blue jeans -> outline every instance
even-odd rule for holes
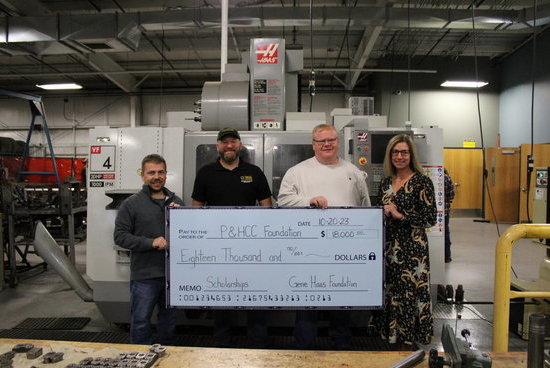
[[[166,308],[166,291],[165,278],[156,278],[144,280],[131,280],[130,285],[131,318],[130,343],[137,344],[152,345],[152,337],[151,318],[156,305],[158,309],[157,318],[157,330],[159,343],[163,345],[174,345],[176,321],[176,309]]]
[[[314,349],[318,330],[318,311],[314,310],[297,310],[294,333],[295,347],[302,350],[309,350]],[[347,310],[330,310],[328,313],[330,323],[329,328],[329,333],[331,348],[339,350],[342,349],[347,349],[351,347],[351,340],[352,334],[350,326],[351,324],[351,311]]]

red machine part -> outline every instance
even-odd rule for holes
[[[56,158],[56,162],[59,175],[62,181],[67,181],[70,177],[74,177],[78,180],[83,181],[82,174],[82,170],[85,166],[84,159],[80,158],[76,159],[70,158]],[[6,178],[15,181],[20,168],[21,157],[13,156],[2,156],[0,158],[2,161],[2,166],[4,169],[4,174]],[[47,157],[29,157],[26,161],[24,171],[53,171],[51,158]],[[28,183],[48,183],[55,184],[56,182],[55,175],[25,175],[22,179],[23,182]]]

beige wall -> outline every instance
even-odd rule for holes
[[[441,90],[425,90],[421,91],[413,91],[411,95],[411,119],[413,127],[417,127],[429,125],[436,125],[444,129],[444,147],[462,147],[463,138],[475,138],[477,147],[481,147],[481,137],[479,131],[479,122],[477,110],[476,93],[471,91]],[[495,146],[499,125],[499,95],[495,93],[480,93],[480,103],[484,134],[485,146]],[[389,126],[402,127],[407,119],[408,99],[406,92],[399,95],[391,95],[391,108],[389,122]],[[381,112],[387,115],[389,104],[389,93],[383,93],[381,104]]]

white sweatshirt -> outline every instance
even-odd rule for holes
[[[345,160],[339,159],[338,163],[333,165],[327,165],[319,163],[315,156],[299,163],[288,170],[284,176],[281,184],[277,200],[278,206],[284,206],[305,207],[310,206],[310,199],[317,196],[322,196],[326,198],[329,206],[371,206],[367,185],[367,174]]]

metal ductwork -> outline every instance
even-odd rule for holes
[[[11,54],[31,53],[36,55],[61,54],[80,52],[110,52],[133,51],[137,50],[141,36],[141,32],[138,26],[138,14],[115,14],[81,15],[73,16],[67,15],[36,17],[22,17],[0,18],[0,45],[0,49]]]
[[[33,16],[0,18],[0,43],[4,43],[0,48],[13,53],[23,52],[27,49],[37,54],[56,54],[86,51],[91,52],[128,51],[137,49],[141,35],[140,28],[148,31],[222,26],[220,10],[216,8],[202,8],[194,11],[185,10],[155,11],[136,13],[119,13]],[[312,9],[313,25],[318,26],[383,26],[401,28],[406,28],[410,18],[410,26],[416,28],[430,28],[465,29],[471,26],[471,11],[467,9],[433,8],[415,8],[411,9],[380,6],[348,7],[316,7]],[[308,8],[294,7],[239,7],[231,9],[229,16],[229,27],[285,26],[289,27],[309,25],[310,15]],[[507,24],[506,30],[528,29],[533,17],[533,8],[516,10],[476,9],[476,21],[480,29],[493,29],[496,23]],[[550,4],[537,7],[537,25],[550,24]],[[58,42],[69,44],[53,47],[47,43]],[[23,43],[37,43],[32,46]]]
[[[0,17],[0,50],[11,55],[25,54],[40,55],[53,55],[77,53],[94,53],[134,51],[138,48],[142,30],[150,31],[221,26],[222,21],[219,9],[213,8],[202,8],[196,11],[183,10],[155,11],[136,13],[119,13],[31,16]],[[312,9],[313,26],[342,26],[350,25],[357,27],[381,26],[399,28],[406,28],[410,18],[410,26],[414,28],[455,29],[471,28],[471,11],[466,9],[422,8],[411,9],[380,6],[348,7],[316,7]],[[229,27],[298,26],[310,24],[309,8],[283,7],[238,7],[230,9],[229,20]],[[528,29],[533,17],[533,8],[518,10],[476,9],[476,21],[478,28],[492,30],[496,23],[505,24],[507,30]],[[550,24],[550,5],[542,5],[537,8],[537,25]]]
[[[39,256],[43,258],[46,263],[50,266],[72,287],[82,300],[89,302],[93,302],[93,291],[87,283],[62,251],[57,243],[45,227],[40,221],[36,221],[36,226],[34,242],[34,247]]]

